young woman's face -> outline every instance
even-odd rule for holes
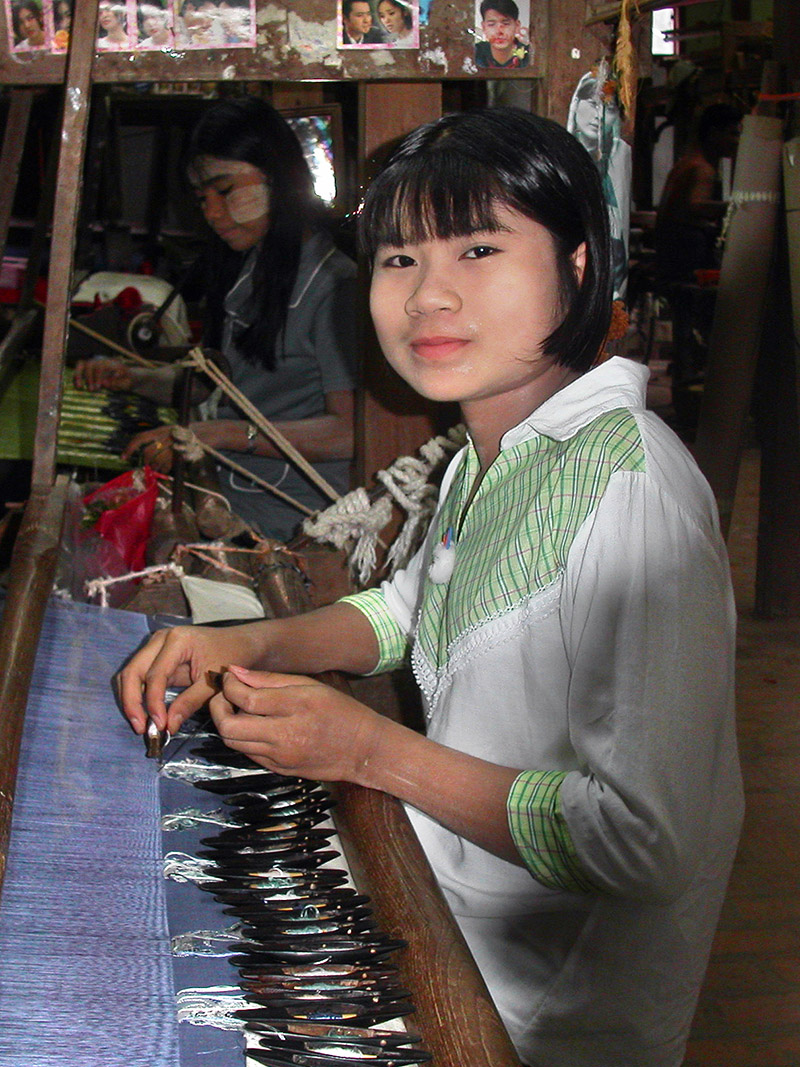
[[[153,11],[149,11],[143,18],[142,25],[146,37],[157,37],[159,34],[166,35],[167,25],[167,17],[165,13]]]
[[[41,43],[44,37],[42,24],[39,18],[32,8],[22,7],[19,11],[19,23],[20,31],[29,42],[34,43]]]
[[[110,3],[100,3],[98,20],[100,25],[104,30],[109,31],[116,28],[121,27],[122,23],[117,13]]]
[[[374,259],[370,304],[377,335],[389,364],[421,395],[437,401],[460,401],[466,417],[477,413],[476,405],[490,405],[486,410],[508,412],[513,425],[536,407],[537,379],[552,367],[552,360],[542,354],[541,345],[561,320],[558,272],[553,238],[542,225],[502,205],[495,212],[502,230],[449,239],[438,239],[401,247],[380,247]],[[579,263],[583,245],[575,257]]]
[[[235,251],[243,252],[253,248],[268,233],[270,218],[270,198],[265,176],[259,169],[249,163],[204,156],[195,162],[190,172],[190,179],[207,222],[218,236]]]
[[[381,0],[377,9],[379,18],[383,27],[389,34],[396,35],[403,33],[405,26],[403,14],[402,10],[389,0]]]

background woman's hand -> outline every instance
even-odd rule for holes
[[[122,460],[126,462],[132,461],[136,453],[140,451],[144,462],[157,472],[166,474],[171,470],[174,458],[174,453],[171,426],[163,426],[141,432],[133,437],[123,451],[121,455]]]
[[[272,771],[318,780],[359,782],[388,720],[349,696],[307,677],[248,670],[237,666],[229,666],[224,676],[222,693],[214,697],[210,704],[213,719],[224,742]]]
[[[132,376],[130,367],[120,359],[116,359],[104,357],[95,357],[87,360],[80,360],[76,365],[73,377],[73,382],[76,388],[95,392],[105,389],[113,391],[126,391],[131,389],[133,384]]]

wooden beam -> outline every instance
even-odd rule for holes
[[[55,573],[68,484],[66,479],[58,479],[54,487],[34,492],[29,501],[16,539],[2,623],[2,639],[0,643],[0,887],[3,879],[9,837],[16,776],[28,693],[42,620]]]
[[[83,0],[76,8],[72,22],[56,194],[53,221],[39,397],[39,407],[34,445],[32,485],[41,488],[53,484],[56,462],[56,440],[62,388],[64,352],[70,304],[76,229],[80,199],[90,100],[92,63],[94,55],[98,0]]]

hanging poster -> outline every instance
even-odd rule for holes
[[[175,41],[173,29],[173,15],[170,7],[155,0],[140,0],[136,9],[136,31],[137,35],[136,46],[138,50],[151,50],[170,49],[174,47]]]
[[[5,0],[6,16],[9,38],[10,52],[18,54],[48,49],[52,37],[52,13],[48,2],[46,12],[41,0]]]
[[[129,11],[126,3],[112,0],[100,0],[98,15],[98,24],[96,46],[98,51],[120,51],[131,50],[135,41],[135,34],[131,33],[129,22]]]
[[[256,41],[255,0],[100,0],[96,46],[98,52],[175,50],[244,47],[254,47]],[[56,0],[51,10],[55,28],[52,38],[53,51],[64,51],[68,45],[72,9],[71,0]],[[5,0],[6,4],[25,3],[29,0]]]
[[[480,69],[515,69],[530,66],[531,48],[528,26],[530,21],[530,0],[485,0],[481,0],[476,6],[476,26],[478,38],[475,45],[475,64]]]
[[[256,42],[255,0],[181,0],[175,0],[175,42],[178,49],[209,48],[254,47]]]
[[[570,104],[567,123],[567,128],[587,150],[596,164],[600,174],[609,215],[615,299],[624,299],[626,293],[629,249],[629,229],[632,171],[632,150],[621,134],[621,114],[618,97],[618,86],[610,71],[610,64],[604,60],[596,68],[584,74],[578,82]]]
[[[53,25],[52,50],[56,52],[64,52],[68,49],[73,11],[73,0],[53,0],[52,7]]]
[[[412,4],[406,0],[339,0],[338,21],[338,47],[358,49],[415,49],[419,47],[419,3],[415,0]]]

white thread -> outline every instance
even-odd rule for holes
[[[100,604],[103,608],[108,606],[107,587],[120,582],[140,578],[157,578],[166,577],[169,573],[179,578],[184,576],[183,568],[172,562],[164,564],[151,566],[138,571],[131,572],[115,577],[102,577],[90,580],[85,583],[85,588],[88,598],[100,595]]]
[[[193,1025],[208,1025],[219,1029],[241,1031],[246,1027],[243,1020],[235,1018],[234,1013],[248,1007],[247,999],[238,988],[220,986],[205,988],[191,988],[179,991],[176,997],[178,1020],[187,1022]]]
[[[162,816],[161,827],[163,832],[179,831],[193,828],[203,825],[210,825],[222,827],[235,827],[239,824],[227,817],[222,808],[209,812],[194,808],[190,808]]]
[[[203,956],[216,957],[225,956],[230,953],[230,943],[242,938],[243,932],[241,924],[236,923],[221,931],[207,930],[189,931],[173,936],[170,941],[172,954],[176,956]]]
[[[163,865],[163,874],[165,878],[181,883],[192,882],[199,885],[205,883],[219,880],[218,873],[214,865],[182,852],[169,852],[164,856]]]
[[[192,758],[187,759],[171,761],[160,769],[160,773],[165,777],[175,780],[187,781],[193,783],[204,779],[223,780],[246,777],[265,773],[262,767],[249,768],[238,768],[208,763],[204,761]]]

